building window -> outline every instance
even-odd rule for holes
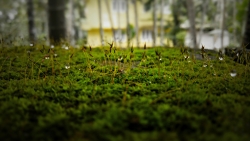
[[[124,32],[121,30],[115,30],[114,33],[114,41],[117,42],[125,42],[126,40],[126,36],[125,32]]]
[[[141,36],[141,41],[146,42],[144,41],[148,42],[151,42],[153,39],[153,35],[151,30],[143,30]]]
[[[113,0],[112,3],[112,7],[113,11],[118,12],[126,12],[127,7],[126,6],[126,0]]]

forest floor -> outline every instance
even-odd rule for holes
[[[181,141],[249,141],[250,137],[250,69],[248,61],[245,65],[232,61],[232,58],[212,52],[204,52],[204,50],[194,51],[182,48],[156,48],[144,49],[130,48],[126,50],[120,50],[119,48],[109,47],[91,49],[88,47],[79,49],[57,46],[53,48],[39,45],[28,47],[0,48],[0,141],[7,141],[53,141],[57,140],[66,141],[100,141],[139,141],[143,140],[150,141],[162,140]],[[198,60],[194,56],[201,53],[202,58]]]

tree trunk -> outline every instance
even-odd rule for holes
[[[110,22],[113,35],[114,38],[114,35],[115,31],[112,17],[111,12],[110,6],[109,5],[109,1],[107,0],[105,0],[106,7],[108,12]]]
[[[29,38],[30,42],[34,42],[36,40],[35,29],[34,14],[33,0],[27,0],[27,10],[28,22],[28,26]]]
[[[233,45],[235,45],[239,42],[237,42],[237,38],[236,31],[237,27],[236,22],[237,24],[236,16],[237,12],[236,5],[236,1],[233,1],[233,41],[232,39]]]
[[[161,29],[160,34],[161,32],[161,40],[160,38],[161,42],[161,45],[163,48],[164,44],[164,24],[163,26],[164,18],[163,14],[164,10],[164,4],[165,6],[164,0],[161,0],[161,20],[160,25]]]
[[[120,12],[121,8],[120,10],[121,0],[119,0],[117,10],[118,10],[117,13],[117,24],[118,22],[117,26],[118,36],[118,41],[119,47],[121,47],[122,35],[122,33],[120,25]]]
[[[180,25],[179,14],[178,1],[180,0],[177,0],[173,1],[172,11],[174,23],[174,27],[173,36],[174,36],[172,40],[173,41],[173,45],[176,46],[178,45],[176,36],[180,29]]]
[[[130,35],[130,31],[129,18],[129,1],[131,0],[126,0],[126,9],[127,7],[126,11],[126,15],[127,29],[127,47],[131,46],[130,45],[130,37],[131,39]]]
[[[67,19],[68,26],[67,29],[68,30],[67,33],[68,34],[67,37],[70,44],[73,45],[75,44],[74,36],[75,32],[74,29],[75,31],[74,27],[75,23],[75,17],[74,12],[75,8],[74,4],[74,0],[69,0],[69,13]]]
[[[248,2],[248,7],[247,18],[246,23],[244,36],[242,46],[247,47],[245,48],[250,49],[250,2]]]
[[[221,49],[224,53],[224,35],[225,21],[225,0],[222,0],[221,3]]]
[[[194,9],[193,0],[186,0],[187,7],[188,11],[188,16],[190,25],[190,29],[191,35],[192,43],[191,47],[194,47],[195,49],[199,48],[197,47],[196,34],[195,19],[195,13]]]
[[[201,21],[200,25],[199,38],[198,45],[201,46],[201,43],[203,32],[204,19],[206,14],[206,12],[207,0],[204,0],[203,4],[202,2],[202,10]]]
[[[60,41],[65,39],[66,38],[66,34],[65,17],[65,0],[48,0],[48,12],[49,16],[48,21],[49,19],[49,37],[51,42],[55,44],[58,44]]]
[[[137,0],[133,0],[134,4],[135,19],[135,30],[136,42],[136,46],[139,47],[139,33],[138,20],[138,15],[137,4]]]
[[[157,17],[156,13],[157,7],[157,0],[154,0],[153,5],[153,47],[157,46],[156,45],[157,35]]]
[[[103,32],[102,21],[102,13],[101,0],[98,0],[98,5],[99,19],[99,25],[100,33],[101,45],[104,46]]]

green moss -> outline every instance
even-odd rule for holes
[[[230,58],[226,57],[222,61],[205,59],[201,60],[196,60],[191,57],[185,59],[179,48],[156,48],[128,50],[117,49],[116,51],[107,47],[89,50],[89,48],[83,49],[71,48],[67,51],[58,46],[52,51],[37,44],[33,49],[29,47],[1,48],[0,69],[0,140],[112,140],[116,141],[123,140],[203,140],[207,141],[214,140],[237,140],[245,141],[249,139],[250,92],[249,65],[244,65],[233,62]],[[237,74],[234,78],[230,76],[231,70],[236,70]],[[196,54],[201,51],[191,51]],[[54,57],[55,51],[59,56]],[[65,64],[71,68],[65,68]],[[207,53],[214,56],[214,53]],[[46,60],[45,56],[50,56]]]

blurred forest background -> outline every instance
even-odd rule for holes
[[[107,6],[106,4],[110,1],[119,1],[121,4],[120,9],[126,4],[126,11],[131,11],[135,17],[138,16],[137,9],[138,4],[143,5],[144,10],[151,12],[152,18],[151,20],[152,24],[152,38],[153,46],[159,46],[155,43],[156,37],[162,38],[169,38],[172,42],[173,46],[185,45],[186,35],[190,33],[192,45],[191,43],[190,46],[199,47],[200,39],[195,36],[200,36],[204,33],[217,29],[228,32],[229,42],[227,46],[238,47],[245,45],[250,48],[248,44],[250,39],[249,29],[250,19],[250,14],[246,14],[250,8],[249,0],[98,0],[95,7],[90,7],[91,0],[0,0],[0,35],[1,41],[8,42],[14,45],[19,45],[19,40],[28,44],[33,43],[45,42],[48,44],[51,42],[57,42],[63,39],[64,40],[75,46],[83,44],[90,44],[87,39],[89,35],[88,31],[84,29],[84,23],[87,17],[91,17],[92,13],[88,12],[88,8],[92,8],[99,16],[95,17],[99,23],[100,27],[99,26],[100,41],[105,40],[103,36],[103,20],[101,20],[102,9]],[[131,39],[140,40],[138,31],[139,27],[138,22],[133,23],[128,21],[131,14],[123,18],[127,19],[127,29],[125,30],[127,37],[127,43]],[[166,20],[156,16],[157,9],[159,13],[164,12],[163,7],[167,5],[169,8],[169,15],[171,20]],[[220,32],[219,38],[226,36],[224,32]],[[164,46],[165,44],[161,42],[160,46]],[[224,47],[222,39],[221,46]],[[113,37],[115,37],[115,32],[113,32]],[[129,6],[131,3],[133,7]],[[161,24],[154,24],[158,22]]]

